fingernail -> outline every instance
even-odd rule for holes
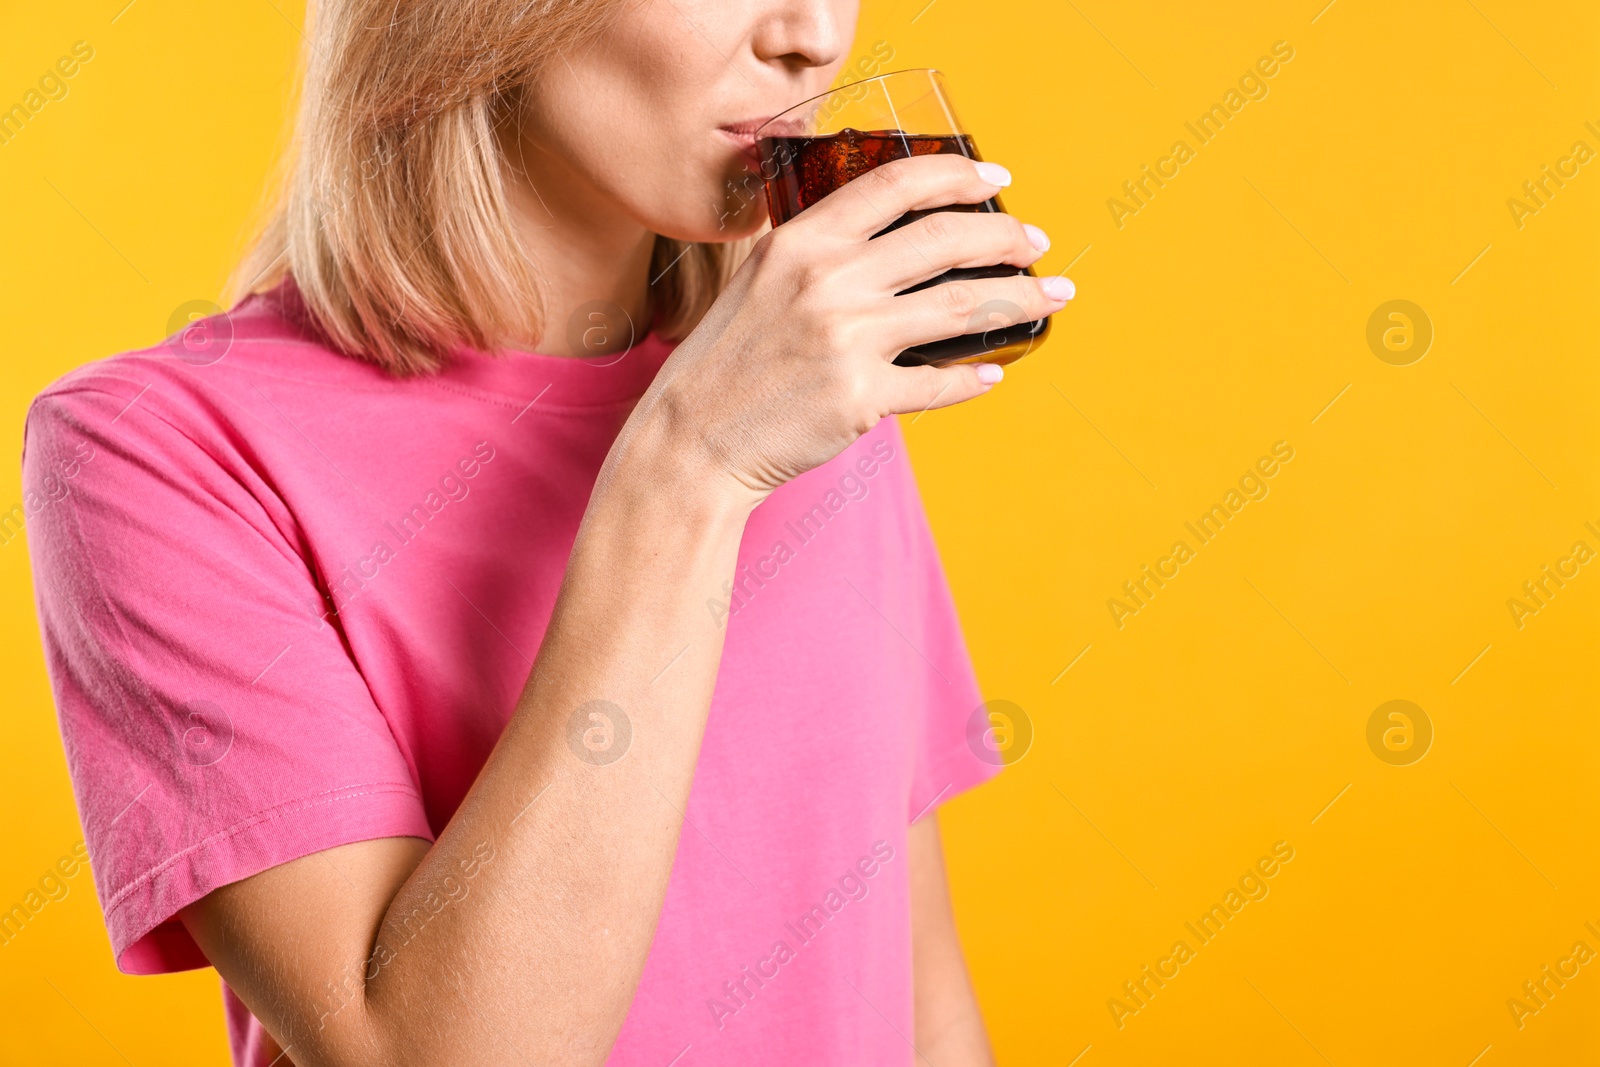
[[[1041,287],[1046,296],[1056,300],[1067,301],[1071,300],[1075,294],[1075,286],[1071,280],[1060,276],[1051,276],[1040,280]]]
[[[1024,223],[1023,227],[1029,241],[1035,249],[1041,252],[1049,250],[1050,240],[1043,230],[1036,226]]]
[[[976,373],[980,382],[986,385],[991,385],[1000,381],[1005,373],[1000,365],[989,363],[982,363],[977,366]]]
[[[1008,170],[1000,165],[988,162],[977,162],[975,166],[979,176],[982,180],[990,184],[1002,187],[1007,186],[1011,183],[1011,176]]]

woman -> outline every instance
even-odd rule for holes
[[[760,206],[724,196],[749,169],[753,125],[829,84],[845,59],[857,10],[851,0],[546,0],[328,0],[313,19],[293,173],[244,275],[254,291],[203,332],[82,368],[44,392],[30,412],[24,470],[29,487],[72,476],[31,525],[41,621],[81,815],[118,966],[136,974],[212,965],[221,973],[237,1065],[902,1063],[983,1064],[991,1060],[949,911],[934,808],[994,771],[967,737],[979,696],[892,413],[959,404],[993,387],[998,367],[899,368],[890,361],[904,347],[962,333],[978,304],[1004,299],[1026,320],[1059,311],[1068,292],[1024,276],[893,295],[952,266],[1035,262],[1045,236],[1005,215],[942,213],[868,241],[905,210],[986,199],[1008,180],[1000,167],[939,155],[877,169],[759,241]]]

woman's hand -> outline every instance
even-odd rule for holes
[[[1039,319],[1061,309],[1072,292],[1069,281],[1025,276],[943,283],[904,296],[895,294],[953,268],[1000,264],[1031,266],[1049,244],[1042,233],[1001,212],[934,212],[873,240],[873,236],[906,212],[988,200],[1009,178],[1003,168],[953,155],[930,155],[891,161],[848,183],[763,238],[694,331],[675,349],[629,421],[661,422],[646,437],[691,449],[758,501],[774,488],[835,456],[886,415],[957,404],[987,391],[1002,376],[998,365],[965,363],[944,368],[895,366],[891,360],[908,347],[983,329]],[[1004,322],[974,320],[976,311],[1002,307]]]

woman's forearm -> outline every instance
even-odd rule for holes
[[[622,1023],[648,950],[663,901],[722,650],[722,629],[712,625],[703,601],[731,577],[752,498],[723,491],[661,432],[630,425],[605,469],[581,526],[547,633],[514,717],[470,793],[438,842],[392,902],[379,944],[396,933],[395,918],[405,916],[485,842],[494,857],[469,894],[442,912],[415,953],[399,954],[367,984],[367,1017],[385,1032],[397,1061],[482,1063],[501,1060],[508,1043],[531,1062],[600,1063]],[[469,1013],[482,1021],[484,1033],[458,1022]]]
[[[705,610],[705,599],[731,578],[746,518],[758,498],[707,472],[654,421],[634,420],[619,437],[585,513],[544,641],[514,715],[468,795],[431,849],[416,841],[367,842],[297,861],[219,891],[184,915],[208,956],[301,1066],[353,1064],[601,1063],[625,1018],[662,906],[722,649],[722,633]],[[287,941],[299,947],[292,955],[261,950]]]

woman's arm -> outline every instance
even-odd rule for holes
[[[408,838],[369,842],[313,854],[215,891],[181,912],[186,926],[212,963],[300,1067],[516,1063],[601,1064],[631,1002],[662,904],[721,654],[722,636],[703,608],[732,576],[745,519],[771,488],[835,456],[883,416],[970,400],[988,387],[973,367],[899,368],[890,361],[904,347],[965,332],[977,307],[1002,300],[1025,322],[1062,307],[1028,277],[956,283],[895,295],[951,267],[1038,259],[1019,221],[1002,214],[934,213],[873,242],[885,219],[944,204],[980,202],[996,192],[987,166],[953,156],[925,156],[891,162],[852,182],[763,239],[699,326],[669,357],[614,444],[592,494],[542,646],[516,710],[478,779],[434,845]],[[632,726],[624,757],[596,766],[569,743],[574,714],[595,699],[615,704]]]
[[[983,1019],[967,972],[951,908],[936,812],[911,826],[908,837],[912,940],[915,1046],[923,1061],[945,1067],[994,1067]]]
[[[707,478],[671,443],[645,434],[628,442],[585,516],[543,647],[519,708],[467,798],[432,848],[416,838],[352,844],[298,860],[221,889],[186,910],[183,917],[203,951],[298,1064],[407,1064],[516,1062],[513,1050],[531,1062],[594,1063],[604,1060],[642,968],[666,887],[721,650],[723,630],[711,624],[703,602],[731,576],[750,497],[706,492]],[[569,744],[569,721],[578,707],[595,698],[610,701],[625,714],[632,733],[625,754],[608,765],[583,762]]]

